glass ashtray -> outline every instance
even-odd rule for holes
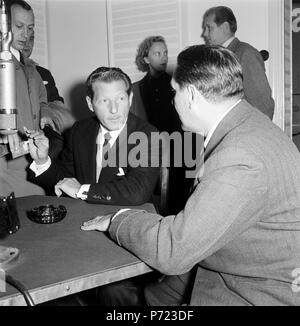
[[[28,212],[28,217],[34,222],[42,224],[49,224],[58,222],[62,220],[66,215],[67,211],[65,207],[66,206],[60,205],[57,207],[52,206],[54,205],[48,204],[46,205],[33,208],[29,211]]]

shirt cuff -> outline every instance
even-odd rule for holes
[[[90,188],[90,184],[85,184],[81,185],[81,186],[76,196],[78,197],[76,198],[79,198],[83,200],[86,200],[87,198],[87,193],[88,193]]]
[[[30,169],[34,172],[36,177],[37,177],[43,173],[50,167],[51,163],[51,157],[50,159],[49,155],[47,161],[43,164],[39,165],[35,163],[35,161],[32,162],[30,166]]]
[[[111,221],[112,222],[115,217],[124,212],[130,210],[129,208],[124,208],[126,209],[121,209],[116,213],[112,216]]]

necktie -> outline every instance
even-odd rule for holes
[[[105,160],[107,160],[108,156],[108,152],[110,148],[110,144],[109,142],[111,138],[111,136],[109,132],[106,132],[104,135],[104,142],[102,150],[102,161]]]
[[[101,146],[102,145],[98,144],[97,149],[97,155],[96,160],[97,164],[96,181],[98,182],[100,175],[102,167],[102,162],[108,158],[108,152],[110,148],[110,144],[109,141],[111,138],[111,136],[109,132],[106,132],[104,135],[104,142],[101,151]]]
[[[20,53],[20,61],[24,66],[25,64],[24,58],[21,52]]]

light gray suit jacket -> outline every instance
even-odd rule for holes
[[[120,245],[128,249],[149,265],[165,274],[174,275],[183,274],[196,265],[198,269],[191,300],[191,305],[300,305],[300,293],[292,292],[298,282],[294,271],[300,267],[300,154],[290,139],[263,114],[243,100],[225,116],[213,134],[205,152],[204,172],[201,180],[189,198],[184,209],[176,216],[165,217],[141,211],[131,210],[117,216],[113,221],[109,230],[111,237]]]
[[[265,72],[265,67],[264,62],[261,55],[259,51],[252,46],[247,43],[239,41],[236,37],[229,45],[227,48],[235,53],[242,67],[243,73],[243,83],[245,95],[245,99],[252,105],[257,108],[268,116],[272,120],[274,112],[274,101],[272,97],[272,92],[267,79]]]

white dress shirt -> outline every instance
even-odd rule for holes
[[[235,39],[235,36],[233,36],[230,38],[221,45],[226,48],[227,48],[231,42]]]
[[[12,47],[10,47],[10,50],[11,52],[20,63],[20,52]]]

